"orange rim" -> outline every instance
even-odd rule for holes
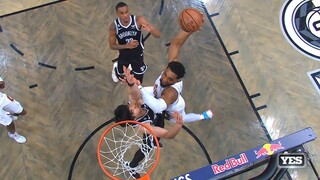
[[[155,168],[158,162],[160,155],[160,149],[158,140],[152,129],[142,123],[132,120],[126,120],[116,123],[115,123],[107,128],[100,138],[97,149],[97,155],[100,167],[105,173],[108,176],[114,180],[121,180],[114,176],[104,168],[100,155],[100,153],[101,143],[103,142],[105,135],[109,133],[111,130],[113,128],[119,125],[128,123],[131,124],[138,124],[142,126],[150,132],[150,133],[154,138],[156,143],[157,149],[156,157],[155,161],[150,169],[145,175],[138,179],[143,180],[150,180],[150,175]]]

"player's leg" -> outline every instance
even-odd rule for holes
[[[139,165],[139,161],[140,163],[144,158],[145,156],[141,149],[139,149],[135,154],[132,160],[129,164],[130,167],[133,168]]]
[[[112,59],[113,64],[111,76],[114,82],[118,82],[119,80],[116,74],[116,68],[118,65],[118,58],[117,58],[113,60]]]
[[[136,172],[134,168],[138,166],[141,161],[145,158],[145,153],[149,153],[154,147],[154,143],[151,139],[150,141],[149,135],[144,134],[143,136],[143,140],[144,144],[145,144],[149,146],[147,148],[139,149],[135,154],[131,162],[125,162],[125,167],[127,167],[128,168],[131,175],[132,176],[137,179],[140,178],[140,175]],[[143,152],[146,151],[148,152]]]
[[[131,164],[129,164],[131,168],[133,168],[139,165],[139,163],[143,160],[145,156],[144,154],[150,152],[154,147],[153,141],[150,140],[149,135],[144,134],[143,136],[143,140],[144,144],[148,145],[148,147],[146,148],[140,149],[135,153],[134,157],[130,163]],[[148,152],[143,152],[143,151],[147,151]]]
[[[171,114],[175,111],[177,111],[182,115],[184,123],[192,122],[202,120],[210,120],[213,116],[213,114],[211,110],[208,110],[201,113],[202,114],[190,113],[186,114],[185,111],[185,102],[182,96],[177,97],[179,98],[174,107],[168,109],[168,112],[170,116],[170,120],[171,122],[175,122],[175,120],[172,116]]]
[[[140,178],[140,174],[136,172],[135,167],[138,166],[139,162],[143,160],[145,156],[144,155],[140,148],[135,154],[133,160],[130,162],[125,162],[124,167],[128,170],[130,174],[133,178],[138,179]]]
[[[2,120],[3,118],[6,122],[5,126],[7,127],[9,137],[13,139],[17,142],[19,143],[23,143],[26,142],[26,138],[20,135],[16,132],[15,123],[11,120],[16,120],[18,115],[24,115],[27,113],[23,108],[20,103],[9,96],[6,95],[6,97],[3,102],[3,106],[2,106],[0,111],[1,117]]]
[[[115,72],[118,79],[121,78],[123,78],[125,75],[123,70],[123,66],[127,67],[128,69],[129,64],[125,63],[124,62],[120,60],[120,57],[118,60],[117,66],[115,68]]]
[[[26,142],[26,138],[20,135],[16,132],[15,123],[14,123],[12,118],[8,115],[7,116],[7,112],[6,112],[1,109],[0,116],[0,124],[4,125],[5,126],[6,126],[8,132],[8,136],[13,139],[17,142],[19,143],[23,143]]]
[[[202,114],[190,113],[186,114],[185,117],[184,122],[192,122],[202,120],[210,120],[213,116],[213,112],[210,110],[208,110],[201,113]]]
[[[143,60],[143,56],[142,55],[139,59],[131,63],[132,68],[132,72],[133,72],[135,78],[140,81],[141,85],[143,83],[143,79],[144,73],[145,73],[147,69],[147,65],[145,64]]]

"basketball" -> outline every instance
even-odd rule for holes
[[[198,10],[194,8],[186,8],[180,13],[179,18],[179,25],[182,30],[188,32],[193,32],[198,31],[201,27],[204,21],[203,20],[203,14]]]

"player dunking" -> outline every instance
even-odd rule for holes
[[[181,129],[183,123],[182,116],[177,112],[172,113],[175,120],[175,125],[169,129],[164,129],[164,119],[161,113],[156,114],[146,105],[141,97],[138,87],[134,82],[135,80],[132,74],[124,66],[124,70],[126,79],[124,82],[126,81],[128,85],[129,103],[128,105],[121,105],[116,108],[114,112],[116,123],[125,120],[135,120],[141,123],[143,123],[153,131],[158,139],[162,138],[171,139],[175,137]],[[125,162],[124,167],[129,171],[131,176],[137,179],[141,177],[134,169],[139,163],[145,157],[142,149],[139,149],[135,154],[131,162]],[[148,152],[154,147],[154,142],[151,142],[149,138],[146,138],[145,134],[143,139],[148,139],[144,143],[148,144],[149,147]]]
[[[127,4],[123,2],[119,2],[116,6],[116,10],[118,17],[109,27],[109,45],[112,50],[119,50],[119,55],[115,64],[114,62],[113,68],[112,79],[117,83],[119,76],[123,76],[123,72],[122,67],[124,66],[128,67],[131,63],[132,70],[136,79],[140,80],[141,84],[143,81],[143,74],[147,71],[147,66],[144,61],[144,44],[143,39],[142,30],[151,33],[154,37],[159,38],[161,34],[161,32],[148,22],[148,20],[142,16],[137,16],[129,14],[129,9]]]
[[[140,92],[145,103],[156,113],[160,112],[165,111],[169,114],[170,121],[174,121],[173,112],[176,111],[180,113],[183,117],[184,122],[192,122],[202,120],[208,120],[212,118],[213,114],[211,110],[208,110],[200,114],[191,113],[185,114],[185,102],[181,94],[182,93],[183,83],[182,81],[185,73],[185,69],[182,63],[177,61],[177,58],[181,47],[187,39],[192,33],[181,31],[172,39],[169,49],[168,56],[169,62],[167,66],[157,79],[153,87],[147,87],[143,88],[138,80],[134,82],[139,85]]]

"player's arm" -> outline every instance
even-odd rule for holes
[[[173,39],[169,47],[168,54],[168,58],[169,62],[172,61],[177,61],[177,60],[180,50],[181,47],[192,33],[190,32],[180,31]]]
[[[178,97],[178,93],[177,90],[172,87],[168,87],[163,90],[161,96],[162,97],[158,99],[156,98],[141,86],[139,80],[135,79],[133,75],[131,74],[129,69],[125,67],[123,67],[124,74],[126,79],[121,79],[122,82],[128,83],[128,86],[132,87],[130,89],[135,95],[131,94],[131,98],[135,97],[136,96],[136,91],[132,91],[137,88],[138,88],[141,95],[142,99],[154,112],[155,113],[160,113],[165,110],[168,106],[174,102],[175,102]]]
[[[161,32],[153,25],[149,22],[148,21],[145,17],[141,16],[139,16],[138,15],[137,20],[138,27],[145,31],[150,32],[154,37],[159,38],[160,38],[161,34]]]
[[[4,89],[5,87],[5,83],[1,77],[0,78],[0,89]]]
[[[130,103],[141,104],[143,104],[143,100],[141,96],[140,92],[137,85],[133,83],[133,84],[128,83],[128,91],[129,99]]]
[[[135,40],[134,40],[129,43],[122,45],[117,43],[116,32],[116,28],[114,23],[111,23],[109,27],[109,45],[110,49],[114,50],[129,49],[135,48],[140,44]]]
[[[158,137],[169,139],[171,139],[175,137],[180,131],[182,127],[183,123],[183,121],[182,117],[178,112],[174,112],[173,117],[174,117],[176,121],[174,125],[169,129],[165,129],[160,127],[154,126],[149,125],[151,124],[144,124],[147,126],[153,131],[157,138]],[[144,130],[144,129],[145,128],[141,129]]]
[[[149,93],[140,86],[137,87],[139,87],[142,98],[147,105],[155,112],[153,113],[160,113],[163,111],[178,98],[178,92],[172,87],[167,87],[162,93],[161,98],[158,99],[153,96],[153,95]]]
[[[139,104],[143,104],[143,101],[141,97],[140,91],[139,91],[137,83],[134,82],[137,81],[134,77],[132,73],[131,75],[131,70],[123,66],[123,69],[125,76],[123,79],[121,77],[120,80],[125,86],[126,84],[128,89],[129,102],[134,104],[139,103]]]

